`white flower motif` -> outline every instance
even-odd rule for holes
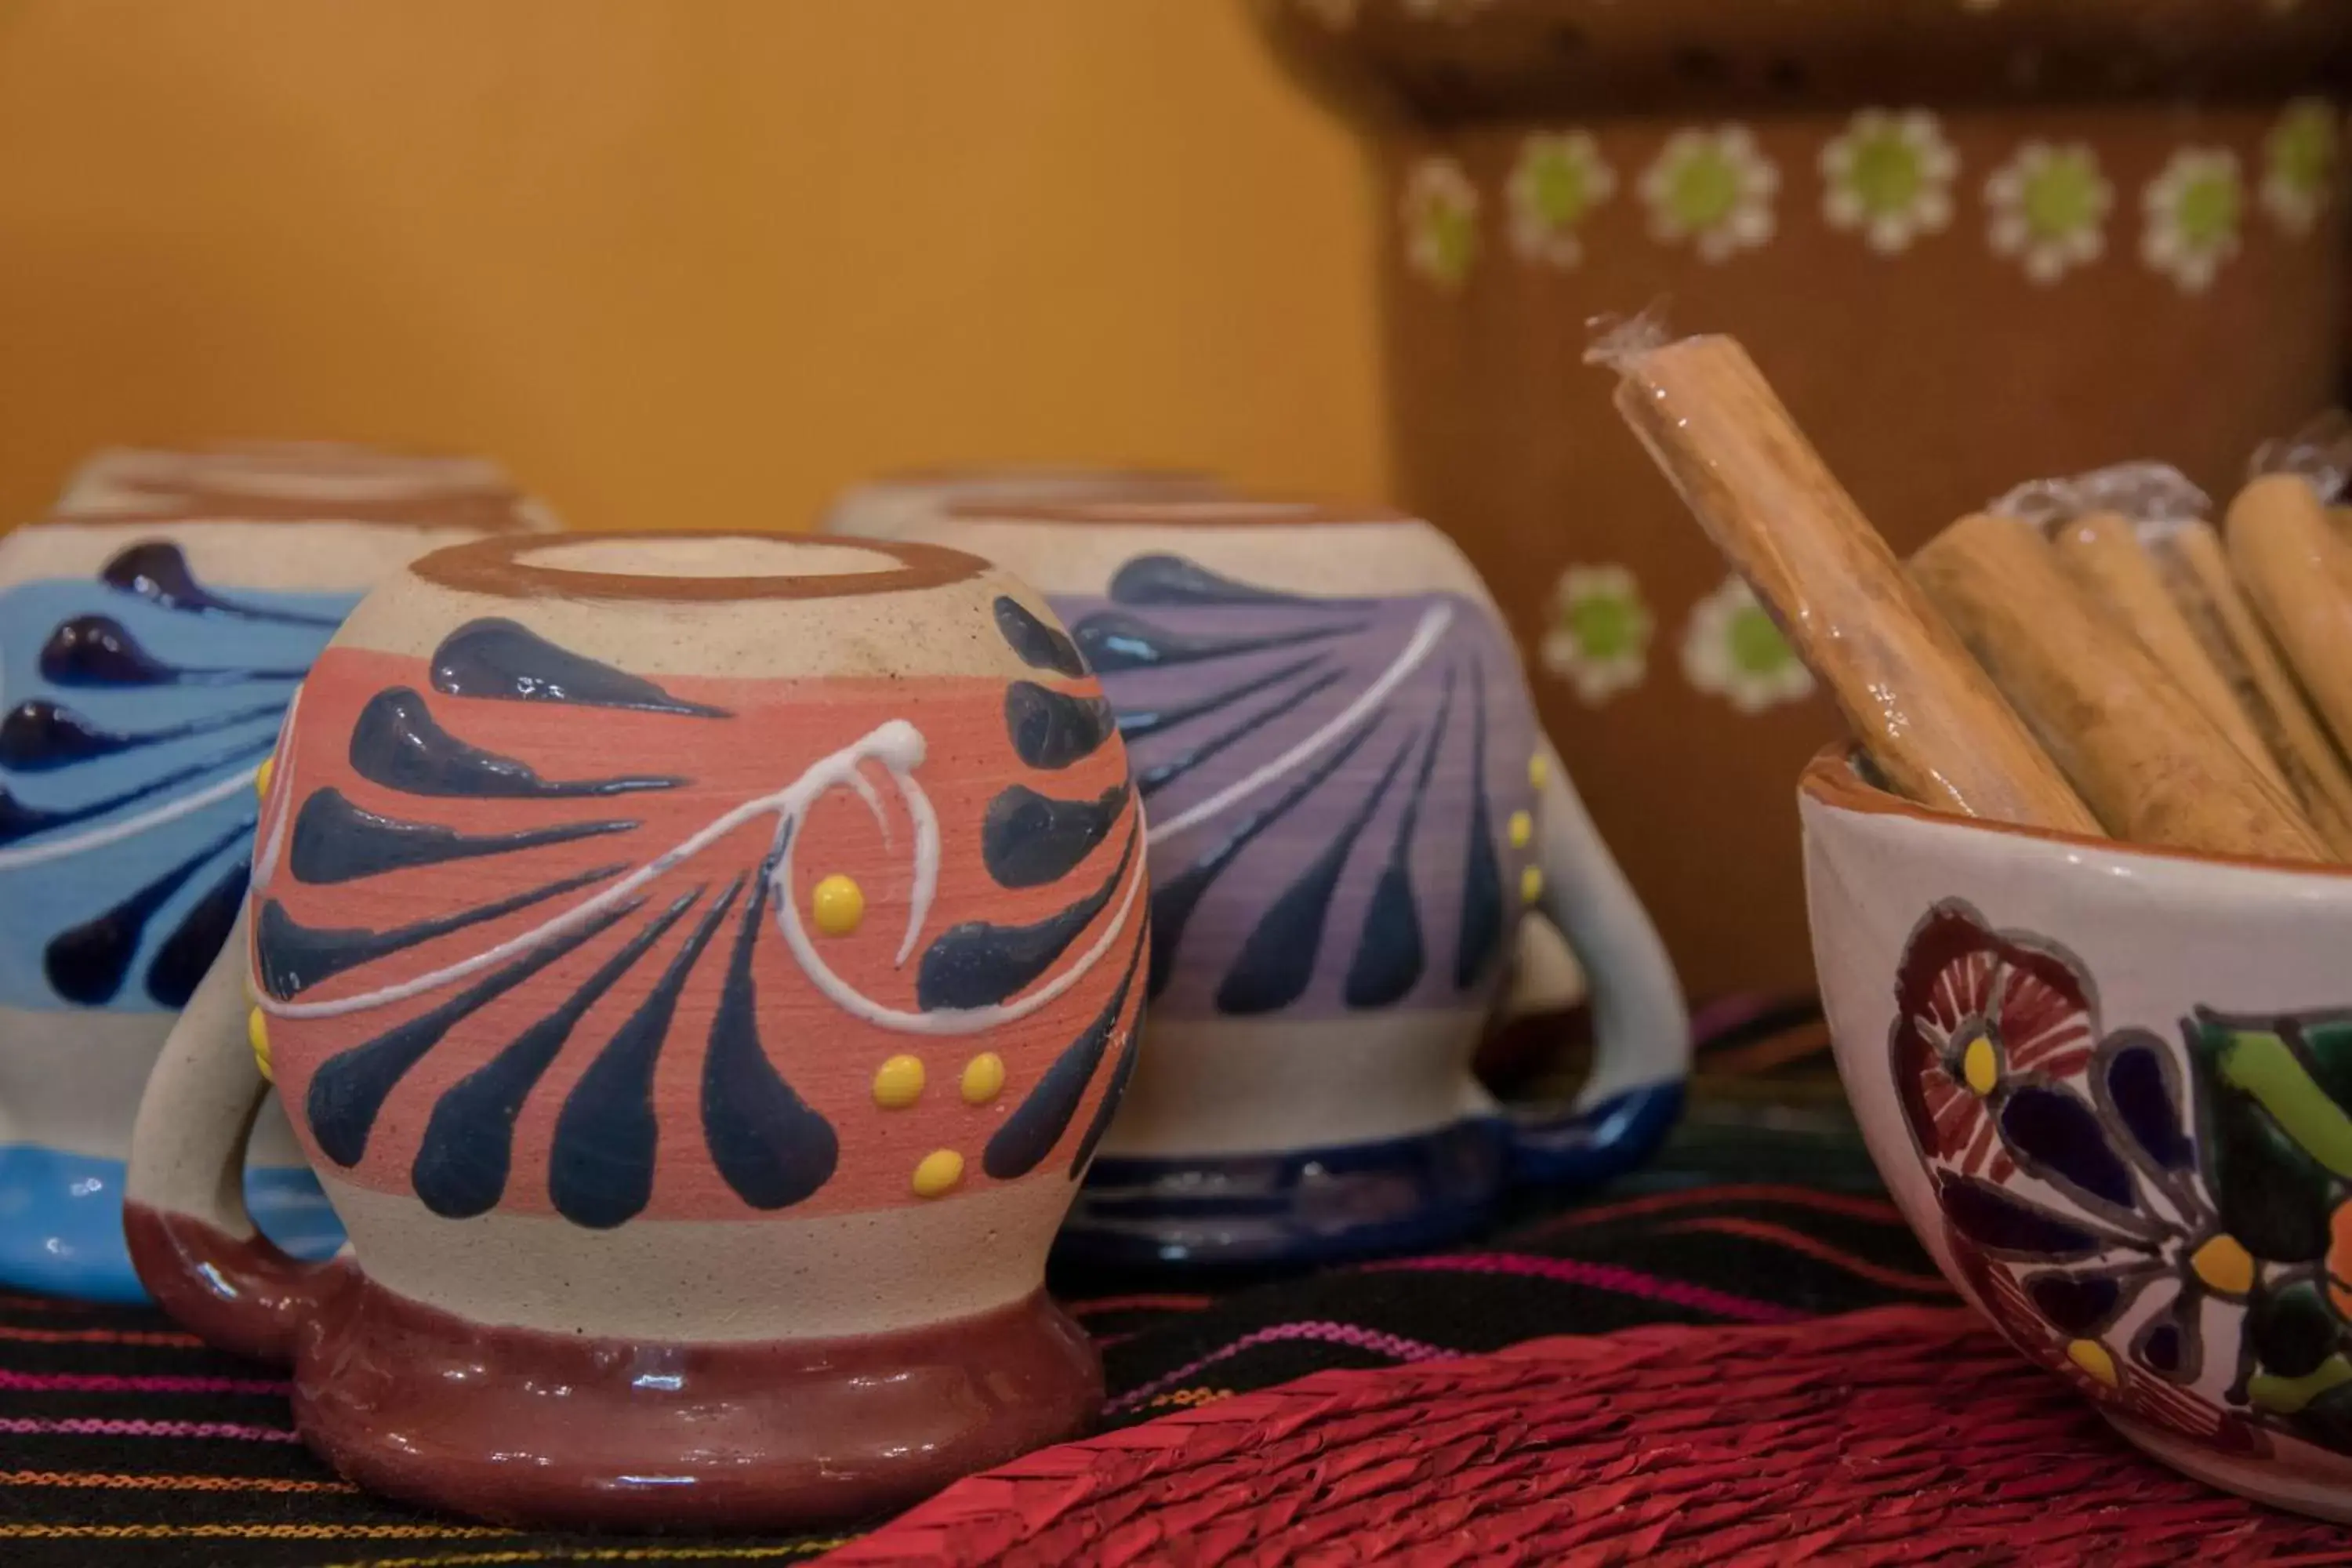
[[[1570,566],[1555,584],[1549,610],[1549,624],[1539,648],[1540,658],[1549,672],[1573,684],[1580,701],[1595,707],[1617,692],[1636,687],[1644,677],[1654,623],[1632,572],[1621,565]]]
[[[2113,187],[2103,174],[2095,151],[2083,142],[2056,145],[2035,141],[2023,143],[2014,157],[1988,178],[1984,194],[1990,215],[1989,241],[1995,254],[2019,260],[2028,277],[2037,284],[2053,284],[2071,269],[2091,264],[2104,254],[2105,224],[2114,204]]]
[[[1416,162],[1408,174],[1401,204],[1409,266],[1433,282],[1449,290],[1463,284],[1475,260],[1478,244],[1478,192],[1458,162],[1449,157],[1426,156]]]
[[[2296,236],[2310,233],[2335,190],[2340,146],[2340,130],[2334,106],[2326,99],[2305,98],[2288,104],[2266,139],[2264,149],[2265,174],[2261,192],[2262,204],[2282,228]]]
[[[1583,132],[1528,136],[1507,184],[1513,246],[1522,257],[1564,268],[1577,266],[1583,252],[1578,230],[1591,212],[1614,195],[1615,174],[1601,158],[1592,135]]]
[[[1748,128],[1734,124],[1709,131],[1687,129],[1674,133],[1640,181],[1640,192],[1650,211],[1650,233],[1665,244],[1692,239],[1701,258],[1720,263],[1741,249],[1759,247],[1770,239],[1776,228],[1773,204],[1780,182],[1777,166],[1760,152]]]
[[[1919,235],[1940,232],[1949,226],[1953,212],[1951,187],[1959,162],[1933,115],[1918,109],[1898,114],[1868,109],[1853,116],[1844,133],[1823,146],[1819,165],[1825,184],[1824,216],[1833,229],[1862,233],[1872,250],[1889,255],[1905,250]]]
[[[1697,690],[1725,697],[1740,713],[1755,714],[1779,704],[1803,700],[1814,691],[1814,679],[1743,581],[1732,576],[1694,607],[1681,644],[1684,674]]]
[[[1354,26],[1362,0],[1295,0],[1296,5],[1333,31],[1345,31]]]
[[[2222,266],[2236,256],[2242,245],[2242,181],[2237,153],[2226,148],[2187,148],[2178,152],[2143,193],[2142,258],[2152,268],[2171,278],[2185,292],[2201,292],[2211,285]]]

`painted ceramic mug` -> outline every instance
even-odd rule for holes
[[[1038,583],[1073,633],[1050,656],[1099,676],[1134,761],[1134,792],[1148,810],[1154,929],[1145,1055],[1065,1237],[1073,1252],[1133,1262],[1255,1263],[1427,1245],[1483,1220],[1507,1179],[1589,1182],[1638,1162],[1676,1115],[1688,1054],[1687,1016],[1663,949],[1535,723],[1517,652],[1481,582],[1450,541],[1406,515],[1232,500],[964,509],[914,536],[954,543]],[[1502,1114],[1469,1070],[1529,910],[1549,916],[1582,958],[1595,1000],[1596,1070],[1573,1106]],[[1042,829],[1089,837],[1127,804],[1125,791],[1092,795],[1062,781],[1028,807]]]
[[[903,471],[863,482],[839,494],[820,522],[822,532],[885,540],[909,536],[936,523],[958,506],[974,503],[1060,503],[1124,500],[1190,500],[1223,494],[1223,485],[1213,476],[1194,471],[1110,466],[1055,465],[1002,465],[977,467],[943,467]]]
[[[1801,787],[1811,934],[1838,1064],[1876,1166],[1914,1229],[1948,1277],[2031,1361],[2068,1379],[2129,1440],[2189,1474],[2278,1506],[2352,1521],[2352,987],[2343,959],[2352,933],[2352,874],[2137,847],[1937,816],[1869,786],[1833,752],[1814,762]]]
[[[230,521],[215,514],[53,521],[22,527],[0,541],[0,1284],[104,1300],[142,1299],[121,1236],[123,1168],[142,1087],[173,1022],[221,946],[243,894],[257,806],[252,784],[298,682],[363,589],[424,550],[476,536],[477,530],[336,521]],[[280,1118],[270,1115],[257,1134],[248,1178],[253,1209],[288,1247],[308,1255],[331,1252],[341,1236]]]
[[[415,453],[321,441],[245,441],[180,449],[119,447],[97,452],[73,474],[53,511],[58,517],[92,518],[170,511],[252,518],[332,516],[348,520],[463,526],[488,531],[556,531],[562,526],[543,503],[520,491],[499,463],[476,456]]]
[[[1126,1079],[1147,936],[1139,821],[1127,809],[1082,843],[1033,820],[1040,784],[1118,794],[1127,762],[1092,679],[1042,653],[1066,643],[1041,598],[975,559],[937,547],[652,534],[488,542],[428,556],[366,598],[318,663],[280,741],[254,868],[249,944],[233,944],[173,1035],[142,1108],[127,1222],[140,1271],[164,1307],[217,1344],[293,1362],[300,1429],[343,1472],[383,1491],[498,1519],[649,1526],[772,1526],[874,1512],[1085,1426],[1101,1393],[1094,1350],[1041,1290],[1045,1256]],[[304,1268],[259,1242],[218,1181],[264,1089],[257,1050],[352,1239],[343,1259]]]

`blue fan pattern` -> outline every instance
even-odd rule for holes
[[[93,580],[38,579],[0,593],[0,1006],[172,1011],[184,1005],[226,936],[245,890],[257,803],[245,783],[271,750],[288,700],[357,595],[216,590],[195,581],[176,545],[151,541],[116,553]]]

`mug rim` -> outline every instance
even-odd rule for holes
[[[1154,500],[1138,498],[1024,504],[1017,499],[966,501],[948,508],[947,515],[957,521],[1003,521],[1113,526],[1150,526],[1181,528],[1234,528],[1376,526],[1426,522],[1418,515],[1375,504],[1353,504],[1319,499],[1267,495],[1240,495]]]
[[[1102,464],[1049,461],[1032,463],[933,463],[887,470],[865,482],[873,487],[902,486],[924,487],[966,483],[1055,483],[1072,480],[1146,481],[1152,483],[1213,485],[1219,482],[1217,474],[1205,468],[1120,462]]]
[[[41,529],[162,526],[183,528],[251,526],[278,528],[319,525],[418,531],[459,530],[491,535],[523,534],[550,537],[532,529],[525,515],[529,499],[520,492],[500,495],[488,492],[442,495],[418,501],[419,512],[400,516],[370,514],[383,502],[352,503],[351,510],[338,510],[338,503],[308,504],[273,498],[221,496],[221,504],[200,504],[206,497],[154,498],[157,504],[129,510],[50,510],[17,525],[10,532]],[[431,506],[474,500],[509,502],[505,512],[487,517],[427,515]]]
[[[2135,842],[2067,831],[1965,816],[1934,810],[1867,782],[1854,763],[1858,748],[1849,741],[1829,742],[1810,760],[1799,777],[1799,797],[1827,808],[1871,816],[1894,816],[1960,832],[2024,839],[2068,849],[2084,849],[2161,861],[2291,875],[2339,884],[2352,879],[2352,865],[2248,857]]]
[[[558,533],[499,533],[435,550],[408,564],[412,575],[440,586],[500,598],[594,599],[674,603],[716,603],[760,600],[822,600],[920,590],[970,581],[991,570],[988,562],[961,551],[929,543],[829,535],[682,530]],[[599,542],[660,543],[694,540],[735,542],[794,550],[860,551],[887,558],[897,564],[868,572],[683,576],[582,570],[532,563],[520,558],[530,552]]]

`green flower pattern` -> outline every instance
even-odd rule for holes
[[[1647,653],[1654,628],[1652,616],[1631,571],[1620,565],[1571,566],[1561,574],[1552,595],[1549,626],[1538,651],[1549,672],[1571,683],[1582,702],[1596,707],[1619,692],[1636,687],[1645,676]]]
[[[2310,233],[2335,192],[2340,148],[2340,130],[2336,108],[2326,99],[2304,99],[2288,105],[2265,141],[2264,153],[2265,173],[2261,195],[2263,207],[2284,231],[2299,236]]]
[[[1824,184],[1824,216],[1832,228],[1861,234],[1871,249],[1888,256],[1904,250],[1921,236],[1943,231],[1954,214],[1950,188],[1959,163],[1932,114],[1916,110],[1899,115],[1874,110],[1857,113],[1844,133],[1825,145],[1819,160]]]
[[[2243,194],[2238,155],[2225,148],[2189,148],[2177,153],[2143,194],[2142,258],[2152,268],[2169,277],[2187,293],[2205,292],[2241,247]]]
[[[2260,147],[2258,186],[2239,151],[2215,144],[2179,147],[2138,192],[2140,261],[2190,295],[2209,291],[2242,250],[2253,207],[2289,237],[2309,236],[2336,195],[2342,174],[2344,129],[2333,102],[2310,97],[2284,109]],[[1961,159],[1935,116],[1922,110],[1857,112],[1818,153],[1823,223],[1890,257],[1948,228],[1957,214]],[[1781,173],[1746,125],[1674,130],[1633,183],[1651,238],[1717,264],[1769,244],[1777,231]],[[2105,258],[2118,194],[2098,153],[2089,143],[2028,141],[1989,174],[1979,189],[1988,247],[2038,285],[2050,286]],[[1525,136],[1502,181],[1504,226],[1511,252],[1527,263],[1569,270],[1585,262],[1596,217],[1616,195],[1619,177],[1592,131],[1573,129]],[[1432,153],[1408,166],[1401,205],[1409,267],[1440,289],[1460,289],[1475,270],[1484,243],[1480,191],[1456,157]]]
[[[1459,289],[1475,265],[1479,243],[1477,218],[1479,202],[1476,189],[1457,161],[1442,155],[1419,159],[1408,175],[1402,204],[1408,261],[1412,269],[1443,289]]]
[[[1511,172],[1507,187],[1513,247],[1522,258],[1565,268],[1576,266],[1583,255],[1579,229],[1590,214],[1615,193],[1615,178],[1589,132],[1528,136]]]
[[[1759,148],[1751,132],[1742,125],[1727,125],[1711,131],[1685,130],[1674,133],[1641,179],[1641,194],[1648,211],[1652,237],[1664,243],[1690,242],[1704,260],[1720,263],[1740,251],[1768,244],[1775,230],[1774,202],[1780,184],[1778,168]]]
[[[1697,690],[1725,698],[1738,711],[1750,715],[1810,696],[1815,689],[1813,678],[1744,582],[1733,576],[1696,605],[1685,627],[1681,658],[1685,677]]]

